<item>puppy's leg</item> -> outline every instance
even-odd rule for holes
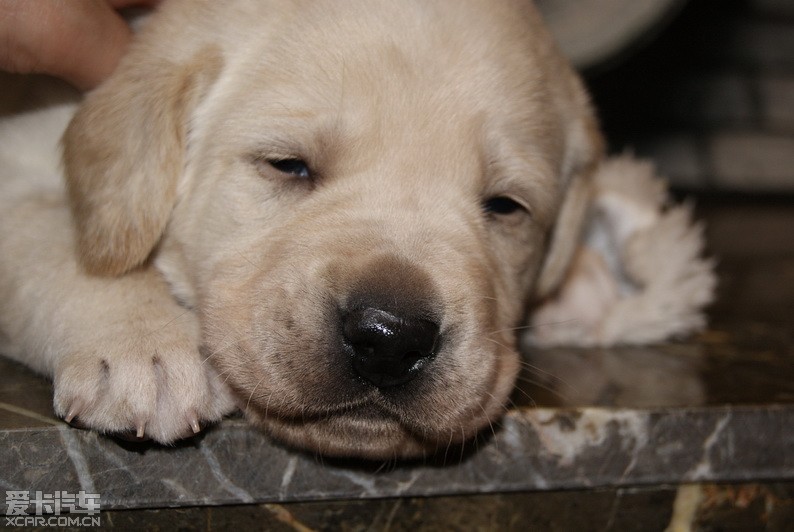
[[[176,304],[158,273],[150,268],[118,278],[91,277],[80,271],[74,250],[74,236],[68,209],[62,194],[55,191],[26,194],[13,203],[3,201],[0,218],[3,237],[0,241],[0,345],[2,352],[53,378],[55,391],[54,405],[57,415],[103,432],[131,432],[163,442],[169,442],[197,431],[201,422],[215,421],[233,409],[231,398],[208,363],[204,365],[198,350],[199,334],[195,316]]]

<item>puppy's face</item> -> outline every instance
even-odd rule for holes
[[[565,65],[554,56],[531,6],[469,2],[329,2],[294,3],[201,9],[170,5],[151,21],[138,46],[113,79],[91,96],[67,135],[67,166],[81,234],[101,233],[125,240],[110,247],[120,256],[98,258],[83,246],[85,263],[96,271],[117,272],[146,257],[160,238],[156,261],[179,297],[197,310],[203,327],[204,350],[235,391],[247,414],[285,442],[329,454],[387,457],[423,454],[469,438],[500,415],[519,367],[514,337],[536,282],[552,286],[571,246],[551,244],[552,238],[573,239],[577,205],[561,220],[565,196],[598,154],[585,97]],[[121,216],[137,217],[134,230],[109,223],[90,209],[97,186],[84,176],[91,171],[77,153],[92,141],[84,131],[102,121],[101,108],[138,92],[133,81],[152,68],[168,79],[142,105],[172,114],[163,132],[129,131],[158,152],[156,178],[154,205],[126,203]],[[181,71],[168,77],[149,55],[170,38],[179,41]],[[192,30],[169,36],[187,18]],[[130,180],[108,192],[119,197]],[[151,224],[153,239],[140,237]],[[106,132],[92,142],[108,144]],[[118,157],[131,158],[120,145]]]

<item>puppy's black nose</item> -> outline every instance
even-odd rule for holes
[[[434,322],[420,318],[399,316],[378,308],[366,308],[350,312],[343,317],[343,330],[344,338],[353,351],[352,364],[358,374],[379,388],[394,386],[407,382],[414,378],[435,352],[439,337],[439,326]]]

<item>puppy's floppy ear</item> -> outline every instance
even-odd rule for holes
[[[157,244],[164,231],[176,199],[178,179],[183,171],[186,139],[191,113],[221,71],[222,63],[219,51],[210,48],[202,50],[189,61],[179,64],[163,59],[154,60],[131,53],[107,81],[88,96],[67,129],[63,141],[67,188],[77,229],[79,255],[82,265],[91,273],[109,275],[121,274],[143,263]]]
[[[551,295],[562,283],[580,245],[588,214],[593,198],[593,176],[605,152],[604,140],[584,89],[576,76],[572,75],[567,78],[570,101],[560,105],[561,114],[568,114],[566,132],[566,146],[562,172],[566,186],[560,210],[556,221],[552,229],[545,259],[536,282],[534,296],[536,300],[543,299]],[[558,95],[565,92],[559,90]]]
[[[573,178],[567,189],[557,220],[552,230],[550,243],[536,284],[534,298],[543,299],[550,295],[557,289],[564,279],[575,254],[581,243],[581,237],[592,198],[592,181],[590,177],[590,172],[583,172]]]

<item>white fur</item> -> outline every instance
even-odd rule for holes
[[[711,260],[703,258],[703,229],[692,220],[690,209],[686,206],[669,205],[665,181],[655,176],[650,163],[624,156],[604,161],[594,177],[594,192],[585,240],[563,285],[556,296],[544,302],[533,314],[527,340],[536,345],[557,345],[598,346],[660,342],[672,337],[680,337],[700,329],[705,323],[703,308],[712,300],[716,281]]]

